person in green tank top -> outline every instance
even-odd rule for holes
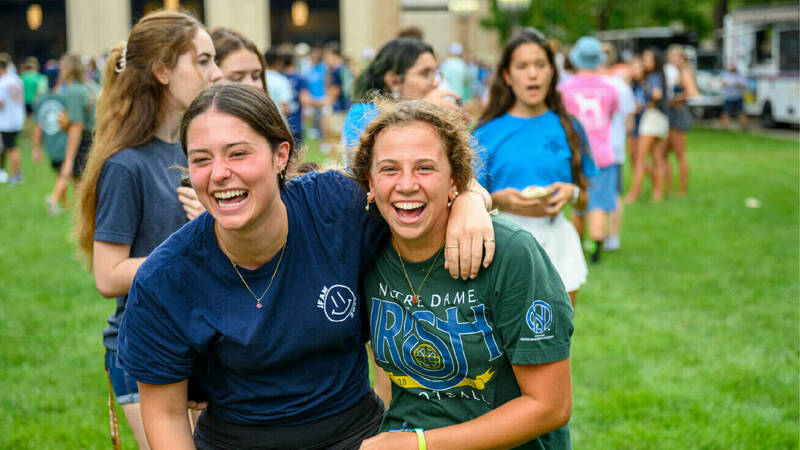
[[[502,218],[493,219],[495,238],[474,245],[496,248],[494,263],[471,279],[453,280],[439,263],[446,252],[458,251],[458,246],[446,233],[450,204],[472,177],[472,155],[467,127],[458,113],[449,112],[422,101],[381,105],[382,112],[362,135],[352,173],[391,229],[391,237],[378,253],[374,264],[363,276],[363,298],[366,303],[374,359],[381,370],[376,370],[376,388],[389,406],[382,421],[379,434],[363,443],[361,449],[492,448],[571,449],[568,423],[571,411],[570,341],[573,330],[573,310],[563,284],[549,258],[530,233]]]

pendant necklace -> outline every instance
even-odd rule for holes
[[[416,290],[413,287],[404,265],[403,259],[393,239],[392,240],[393,246],[398,256],[404,276],[412,293],[412,302],[416,304],[419,300],[419,295],[421,292],[423,286],[430,274],[445,246],[442,246],[437,253],[435,258],[422,281],[419,285]]]
[[[223,252],[228,258],[237,274],[242,282],[253,297],[257,302],[256,306],[259,310],[263,306],[261,302],[266,295],[269,291],[278,270],[280,266],[285,249],[288,242],[288,229],[285,237],[285,241],[282,247],[278,262],[274,270],[267,287],[260,297],[256,295],[245,280],[242,275],[238,269],[237,264],[232,261],[227,255],[223,249]]]

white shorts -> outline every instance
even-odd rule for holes
[[[563,213],[559,213],[552,221],[550,217],[529,217],[506,213],[501,213],[501,215],[516,223],[533,235],[545,251],[561,277],[567,292],[576,291],[586,282],[588,271],[581,244],[580,239],[574,227],[565,217]]]
[[[667,115],[655,108],[648,108],[642,115],[638,131],[640,136],[652,136],[664,139],[669,135],[669,121]]]

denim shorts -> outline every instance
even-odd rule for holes
[[[589,184],[588,193],[588,204],[585,211],[573,210],[574,214],[581,216],[593,210],[599,210],[610,213],[617,209],[618,179],[620,176],[620,165],[612,165],[602,169],[597,173],[588,179]]]
[[[121,368],[117,366],[117,352],[115,351],[106,349],[105,360],[105,368],[109,375],[116,399],[119,404],[135,403],[139,403],[139,395],[137,382],[132,378]]]

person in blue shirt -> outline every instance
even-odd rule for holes
[[[439,88],[441,77],[437,70],[437,63],[433,49],[430,45],[418,39],[406,38],[397,38],[384,45],[369,65],[355,81],[353,98],[360,103],[354,103],[346,115],[342,131],[342,144],[345,150],[345,162],[347,166],[351,165],[353,152],[358,145],[360,136],[368,124],[379,114],[371,98],[377,95],[397,99],[413,100],[422,99],[446,108],[458,109],[458,96],[453,92]]]
[[[178,128],[182,115],[195,96],[208,86],[222,79],[223,74],[216,64],[213,41],[202,25],[193,17],[178,12],[162,11],[146,15],[133,27],[125,43],[112,48],[104,68],[102,95],[98,96],[96,132],[83,177],[78,187],[78,210],[76,216],[76,233],[79,247],[90,262],[97,290],[106,298],[115,298],[115,308],[103,333],[106,367],[113,393],[124,412],[140,448],[147,448],[141,415],[136,379],[117,365],[119,327],[126,310],[129,290],[139,267],[156,247],[202,209],[191,188],[179,187],[183,175],[177,167],[186,167],[186,158],[178,143]],[[180,196],[194,196],[194,201],[180,202]],[[187,404],[181,410],[187,416]]]
[[[587,269],[577,232],[564,216],[563,209],[568,203],[581,210],[587,203],[587,178],[598,171],[588,149],[588,142],[578,121],[568,114],[557,89],[558,79],[553,53],[543,35],[535,29],[529,28],[524,30],[506,44],[496,70],[496,76],[491,86],[489,103],[480,117],[473,135],[483,163],[477,180],[492,194],[493,201],[502,213],[532,233],[545,250],[559,273],[574,306],[578,289],[586,281]]]
[[[261,90],[237,83],[210,87],[191,103],[180,124],[180,143],[188,158],[190,181],[206,211],[180,229],[155,250],[139,268],[132,286],[119,337],[119,364],[139,382],[143,420],[149,443],[156,448],[252,448],[269,444],[274,448],[353,448],[376,431],[384,409],[369,386],[359,287],[360,272],[370,265],[388,230],[384,222],[370,217],[365,209],[366,199],[356,182],[340,171],[315,172],[287,181],[285,176],[294,148],[290,133],[274,105]],[[451,275],[476,276],[485,240],[494,236],[483,195],[462,195],[454,203],[447,231],[462,251],[447,254]],[[185,411],[190,377],[207,396],[208,407],[199,418],[193,438]]]
[[[289,44],[279,46],[277,50],[282,66],[280,73],[284,75],[290,82],[292,89],[292,99],[289,105],[286,117],[288,126],[294,140],[296,147],[301,148],[303,143],[303,106],[309,104],[311,100],[306,80],[297,71],[294,61],[294,55],[293,46]]]

